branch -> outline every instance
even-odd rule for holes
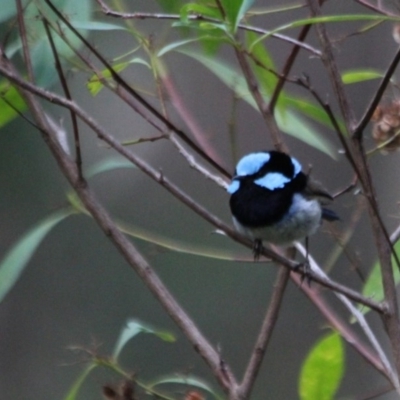
[[[400,61],[400,47],[399,47],[382,80],[377,91],[375,93],[363,116],[355,128],[353,134],[353,138],[360,140],[361,137],[365,128],[369,122],[385,91]]]
[[[274,328],[275,327],[281,305],[290,274],[290,270],[282,267],[278,270],[278,274],[271,300],[256,342],[241,383],[238,388],[239,393],[241,398],[245,399],[249,398],[251,392],[260,369],[263,358]]]
[[[237,385],[234,377],[226,363],[222,371],[220,355],[205,338],[197,327],[168,290],[155,272],[134,246],[118,228],[108,213],[98,201],[86,182],[80,179],[79,172],[75,164],[63,150],[51,129],[38,102],[29,88],[19,84],[21,91],[35,119],[36,124],[41,128],[42,137],[56,160],[60,169],[78,195],[80,199],[104,233],[113,243],[128,263],[141,278],[153,295],[157,298],[168,314],[182,331],[191,343],[195,350],[199,353],[209,366],[224,390],[228,392],[231,388]],[[0,70],[5,75],[11,75],[21,83],[21,79],[13,68],[2,56],[0,62]],[[67,103],[71,101],[64,99]]]
[[[97,1],[101,7],[104,14],[113,17],[123,19],[140,19],[138,20],[147,19],[172,20],[181,20],[181,16],[178,14],[152,13],[141,12],[127,13],[123,13],[112,10],[105,4],[103,0],[97,0]],[[282,34],[276,33],[260,28],[242,24],[238,24],[238,28],[244,30],[251,31],[263,35],[269,35],[274,38],[284,41],[290,44],[298,46],[311,53],[315,56],[321,56],[321,52],[318,50],[307,44]],[[221,23],[220,20],[197,14],[187,16],[188,20],[193,21],[203,21],[217,23]]]
[[[0,53],[0,73],[16,85],[53,103],[74,111],[78,117],[88,125],[97,135],[102,140],[124,157],[129,160],[152,179],[160,184],[175,197],[211,224],[235,241],[251,249],[253,248],[253,242],[239,234],[238,232],[215,216],[196,202],[179,188],[171,182],[160,172],[155,170],[137,156],[131,152],[110,135],[90,116],[80,107],[74,102],[66,99],[56,94],[26,82],[13,72],[7,69],[2,63]],[[384,314],[386,313],[386,305],[377,303],[370,299],[366,298],[355,291],[332,280],[317,276],[311,272],[310,279],[326,287],[343,294],[355,301],[369,307],[374,310]],[[290,269],[299,273],[297,263],[284,257],[269,249],[264,247],[261,254]]]

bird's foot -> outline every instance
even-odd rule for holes
[[[300,273],[301,275],[301,283],[302,285],[305,279],[309,287],[310,285],[311,287],[311,268],[309,263],[307,259],[305,262],[298,263],[294,268],[294,271],[296,271]]]
[[[254,261],[259,261],[259,259],[261,255],[263,245],[262,244],[262,240],[258,239],[255,239],[253,246],[253,251]]]

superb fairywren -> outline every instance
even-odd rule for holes
[[[235,174],[227,190],[231,194],[230,201],[230,206],[235,227],[239,232],[255,241],[254,253],[257,259],[261,248],[262,240],[275,244],[286,245],[315,233],[321,223],[322,218],[332,221],[338,219],[337,215],[332,211],[322,207],[319,198],[323,197],[331,199],[333,198],[321,189],[313,188],[306,174],[302,172],[302,167],[296,159],[278,151],[265,151],[248,154],[237,163]]]

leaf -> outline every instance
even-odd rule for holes
[[[92,363],[88,365],[88,366],[81,374],[73,384],[64,399],[65,400],[76,400],[79,391],[86,379],[89,375],[98,365],[97,363]]]
[[[76,21],[72,20],[71,23],[76,29],[79,29],[93,31],[100,31],[119,30],[125,30],[127,29],[123,26],[115,24],[95,21]]]
[[[0,100],[0,110],[1,108],[0,117],[0,128],[4,126],[18,116],[17,110],[22,113],[26,108],[26,104],[24,100],[14,86],[11,86],[8,81],[2,81],[0,84],[0,91],[1,95]],[[11,103],[12,107],[9,105]]]
[[[277,108],[275,117],[278,125],[281,130],[286,133],[310,145],[334,158],[336,157],[336,153],[332,144],[319,133],[295,114],[289,110],[282,111]],[[258,108],[249,90],[246,82],[242,75],[232,68],[224,63],[214,58],[211,58],[193,51],[181,49],[179,52],[193,58],[201,63],[219,78],[227,86],[236,93],[236,95],[244,100],[258,111]],[[266,102],[269,100],[268,95],[263,93]]]
[[[235,34],[238,26],[242,19],[253,4],[255,0],[222,0],[222,4],[223,4],[227,19],[231,26],[231,34]]]
[[[105,69],[100,72],[101,76],[100,77],[96,74],[92,75],[92,77],[88,80],[87,87],[90,93],[95,96],[103,89],[104,85],[103,80],[110,80],[112,76],[110,69]],[[112,66],[115,72],[121,72],[125,69],[131,64],[140,64],[144,65],[150,69],[151,69],[150,65],[143,59],[138,57],[135,57],[129,61],[124,62],[116,64]]]
[[[373,267],[364,285],[362,290],[362,294],[366,297],[374,299],[374,301],[379,302],[384,301],[384,293],[382,283],[382,278],[380,264],[378,260]],[[392,261],[395,284],[398,285],[400,282],[400,273],[394,257],[392,255]],[[400,241],[397,241],[394,246],[394,250],[397,255],[400,256]],[[364,306],[359,305],[360,309],[365,313],[369,311],[370,309]]]
[[[18,280],[32,256],[47,234],[61,221],[72,214],[74,212],[69,208],[57,212],[44,219],[23,235],[6,254],[0,264],[0,302],[2,301]]]
[[[145,241],[172,251],[220,260],[235,261],[254,262],[253,258],[248,256],[244,256],[241,254],[237,254],[229,250],[225,250],[203,246],[197,243],[195,244],[188,244],[169,237],[163,236],[154,232],[150,232],[137,226],[133,226],[121,221],[117,221],[117,225],[121,232],[138,239]]]
[[[266,93],[271,94],[275,87],[278,81],[278,79],[274,74],[267,70],[268,69],[275,71],[276,67],[273,60],[263,43],[260,43],[255,46],[253,46],[252,53],[256,60],[261,63],[263,67],[256,65],[253,61],[252,65],[256,75],[262,87]],[[257,36],[254,32],[246,32],[247,43],[249,44],[256,40]]]
[[[398,21],[398,17],[392,17],[372,15],[357,14],[347,15],[333,15],[329,16],[315,17],[304,19],[297,20],[283,25],[270,31],[267,33],[261,36],[254,42],[252,46],[254,46],[257,42],[262,41],[268,38],[272,35],[290,29],[300,27],[305,25],[309,25],[321,23],[349,22],[360,21]]]
[[[140,333],[144,333],[151,334],[155,335],[164,341],[169,342],[175,342],[176,340],[175,336],[171,333],[166,331],[156,330],[153,329],[149,326],[135,319],[130,319],[122,330],[115,346],[113,353],[113,356],[116,360],[124,347],[127,343],[129,341]]]
[[[92,166],[87,170],[86,175],[89,178],[91,178],[98,174],[111,171],[116,169],[125,168],[136,168],[134,164],[123,158],[111,157],[100,161]]]
[[[343,83],[347,84],[351,84],[361,82],[368,80],[377,79],[381,78],[385,75],[380,72],[376,70],[372,69],[359,69],[357,70],[350,70],[342,73],[341,76]]]
[[[342,340],[338,333],[334,332],[319,341],[309,353],[301,369],[299,383],[299,394],[301,400],[329,400],[333,399],[341,381],[344,369],[344,352]]]
[[[153,388],[162,384],[180,384],[193,387],[204,390],[206,392],[212,395],[215,399],[222,400],[222,397],[217,394],[208,383],[201,379],[193,376],[175,374],[173,375],[168,375],[160,378],[152,382],[148,387]]]

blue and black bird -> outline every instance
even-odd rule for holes
[[[235,174],[227,190],[231,194],[230,201],[230,207],[235,228],[241,233],[255,241],[255,256],[259,257],[262,241],[280,245],[289,245],[295,241],[305,238],[315,233],[321,224],[321,218],[331,221],[339,219],[335,213],[321,206],[321,199],[333,199],[330,195],[321,189],[313,187],[306,174],[302,172],[302,167],[296,159],[284,153],[277,151],[263,151],[249,154],[243,157],[237,164]]]

